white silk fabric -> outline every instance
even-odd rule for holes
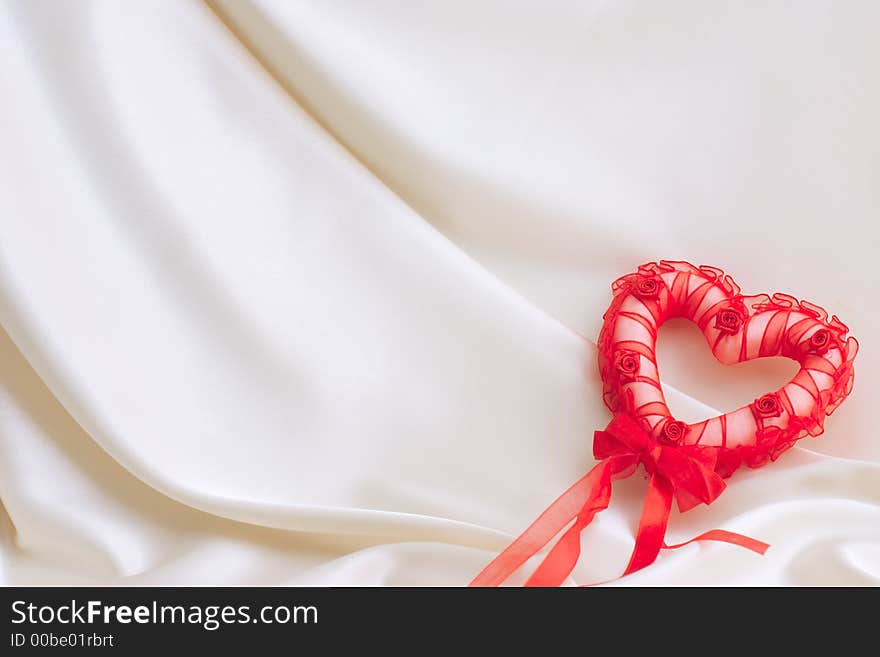
[[[724,267],[748,293],[785,291],[837,312],[861,343],[854,393],[827,422],[826,430],[761,470],[737,472],[719,501],[672,517],[668,539],[679,542],[712,527],[738,531],[773,544],[764,557],[724,544],[689,544],[616,585],[875,585],[880,583],[880,439],[876,427],[880,367],[877,263],[880,153],[880,4],[868,0],[747,3],[663,2],[404,2],[327,0],[101,1],[1,0],[0,22],[0,583],[11,584],[463,585],[592,464],[592,431],[606,425],[594,345],[615,277],[663,257]],[[688,422],[729,410],[784,382],[794,364],[769,360],[721,367],[692,327],[676,323],[660,331],[660,365],[671,409]],[[616,483],[611,505],[584,533],[582,560],[567,584],[605,581],[621,573],[631,549],[646,482],[636,477]]]

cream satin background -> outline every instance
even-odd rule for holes
[[[880,438],[874,428],[880,372],[877,258],[880,154],[880,5],[873,2],[379,2],[226,0],[209,3],[1,1],[0,6],[0,469],[0,581],[6,583],[462,585],[591,464],[591,431],[605,425],[593,345],[615,276],[663,256],[724,266],[749,293],[777,289],[810,299],[840,314],[861,341],[854,394],[828,422],[826,434],[759,471],[738,473],[717,503],[672,518],[670,539],[682,539],[713,526],[743,532],[774,544],[764,558],[726,545],[691,545],[619,584],[880,584]],[[664,331],[659,355],[671,405],[685,420],[713,415],[781,382],[791,369],[772,361],[722,368],[686,326]],[[612,506],[589,528],[573,584],[615,577],[629,556],[645,483],[634,478],[616,486]]]

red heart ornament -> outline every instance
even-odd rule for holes
[[[700,503],[711,504],[725,488],[724,480],[743,464],[756,468],[776,458],[804,436],[821,434],[825,420],[852,390],[857,343],[840,320],[817,306],[784,294],[743,296],[735,281],[719,269],[676,261],[642,264],[635,273],[622,276],[612,284],[613,300],[605,315],[598,342],[598,357],[605,404],[615,415],[604,431],[595,431],[593,448],[598,464],[554,501],[519,537],[476,576],[471,586],[497,586],[565,529],[525,584],[542,586],[559,585],[570,575],[580,555],[580,533],[610,501],[613,480],[630,474],[641,465],[651,477],[633,551],[624,575],[653,563],[662,548],[676,548],[696,540],[715,540],[735,544],[763,554],[768,544],[724,530],[710,530],[685,543],[667,547],[664,538],[673,498],[682,512]],[[695,424],[686,424],[671,416],[662,391],[656,356],[657,331],[663,322],[674,317],[688,318],[701,329],[718,361],[727,364],[768,356],[785,356],[798,362],[801,368],[790,382],[744,407]]]
[[[635,418],[654,439],[667,439],[670,428],[677,444],[698,446],[714,452],[716,472],[726,478],[742,464],[755,468],[775,459],[803,436],[822,434],[825,417],[832,413],[853,388],[853,362],[859,345],[842,322],[817,305],[783,294],[742,296],[739,286],[720,269],[707,266],[696,267],[686,262],[663,261],[643,265],[634,273],[621,277],[611,285],[614,298],[605,316],[598,342],[599,368],[603,383],[605,403],[613,413],[625,412]],[[751,404],[700,423],[689,425],[676,421],[669,412],[661,387],[656,355],[657,330],[666,320],[679,317],[693,321],[702,331],[715,357],[726,365],[762,357],[781,356],[796,360],[801,368],[792,380],[778,390],[761,396]]]

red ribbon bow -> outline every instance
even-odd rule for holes
[[[715,459],[713,451],[693,446],[681,446],[656,442],[630,415],[621,413],[614,416],[607,428],[594,434],[594,455],[600,462],[552,503],[517,539],[478,574],[470,586],[498,586],[573,520],[571,525],[551,549],[527,582],[525,586],[558,586],[569,576],[580,555],[580,534],[598,512],[606,508],[610,501],[612,480],[630,475],[641,462],[651,476],[633,552],[624,575],[634,572],[654,562],[663,547],[674,549],[698,540],[713,540],[732,543],[764,555],[770,545],[748,537],[723,530],[711,530],[683,543],[671,546],[665,545],[664,540],[673,498],[677,500],[680,511],[685,511],[700,503],[711,504],[725,488],[724,480],[714,471]]]

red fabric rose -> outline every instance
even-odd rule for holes
[[[640,355],[636,352],[625,350],[619,350],[615,356],[614,365],[621,380],[626,381],[633,381],[637,377],[640,366]]]
[[[766,418],[779,417],[782,413],[783,409],[776,393],[768,393],[755,400],[752,405],[753,411],[757,418]]]
[[[687,433],[688,429],[688,425],[682,421],[674,420],[670,418],[665,423],[662,430],[662,437],[668,442],[672,444],[679,444],[683,439]]]
[[[719,311],[716,315],[714,327],[725,333],[733,334],[737,333],[740,329],[743,323],[743,316],[735,309],[731,308],[727,308]]]
[[[821,355],[827,352],[831,344],[832,340],[830,332],[826,329],[819,329],[810,336],[809,343],[809,352],[814,354]]]
[[[648,277],[640,276],[635,282],[632,289],[637,296],[641,298],[654,298],[659,294],[660,288],[660,283],[656,277]]]

